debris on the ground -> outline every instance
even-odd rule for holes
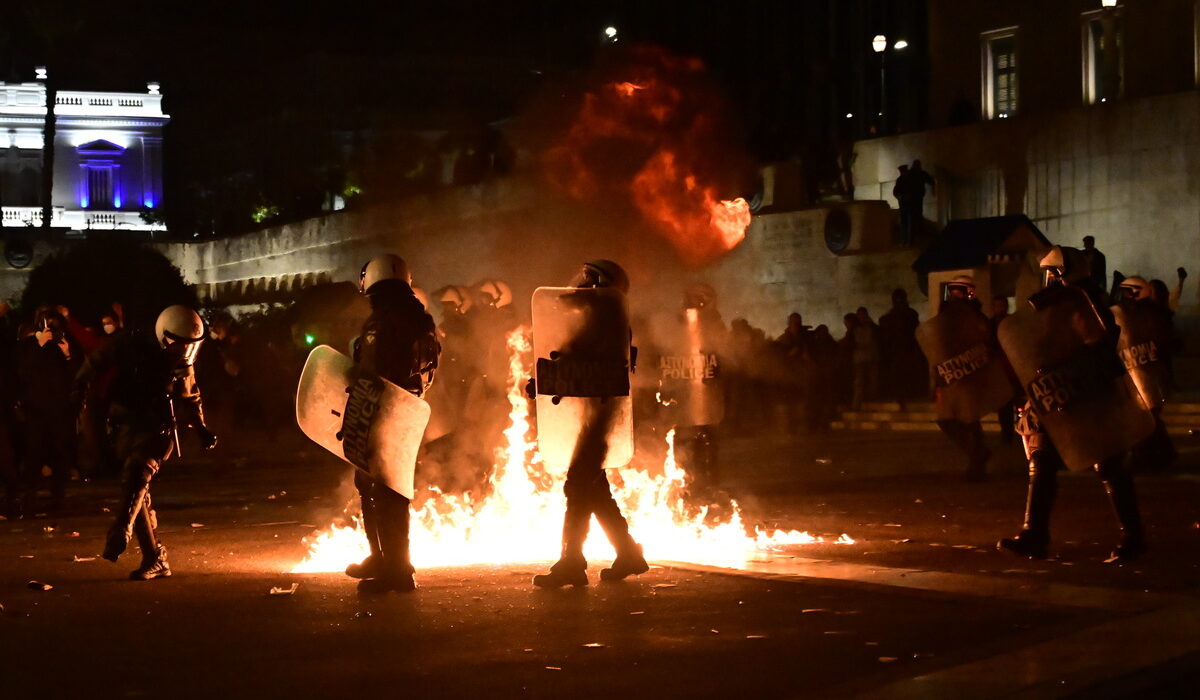
[[[272,587],[269,592],[269,595],[274,596],[289,596],[294,594],[298,590],[299,584],[298,582],[293,582],[290,587],[286,588],[280,587]]]
[[[656,589],[663,588],[670,588],[678,586],[676,583],[658,583],[651,586],[651,587]]]
[[[606,645],[602,643],[592,642],[593,643],[588,643],[581,645],[584,648],[604,648]]]
[[[769,636],[765,635],[753,634],[751,635],[746,635],[745,638],[748,639],[765,639]]]
[[[888,527],[894,527],[898,528],[899,527],[903,527],[903,525],[898,523],[887,523],[883,526]]]
[[[27,583],[27,587],[32,590],[43,591],[49,591],[53,589],[52,584],[32,580]]]
[[[545,669],[548,670],[560,671],[563,669],[560,667],[550,666],[546,666]]]
[[[828,630],[823,632],[824,635],[838,636],[851,634],[851,632],[847,630]]]
[[[91,556],[81,557],[77,555],[73,555],[73,562],[88,562],[97,560],[95,556]]]
[[[24,559],[34,559],[36,555],[19,555],[19,558]]]
[[[68,536],[73,538],[77,538],[80,537],[80,533],[76,531],[72,531]]]
[[[194,522],[189,525],[193,528],[202,528],[206,526],[202,523],[201,523]]]
[[[52,525],[42,526],[42,532],[46,534],[50,534],[56,531],[56,526]]]
[[[640,615],[644,614],[644,611],[634,611],[629,613],[629,615]]]
[[[952,546],[952,548],[959,549],[976,549],[975,545],[965,544],[957,544]]]
[[[922,499],[918,498],[914,500],[915,505],[916,504],[923,504],[924,502]]]
[[[818,458],[815,460],[817,464],[826,465],[832,464],[833,460],[830,458]]]
[[[891,663],[897,661],[899,657],[890,657],[882,656],[878,657],[878,661],[882,663]]]

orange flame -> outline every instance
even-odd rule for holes
[[[565,505],[562,490],[566,473],[550,473],[537,455],[536,444],[529,441],[529,406],[522,389],[531,364],[531,344],[527,328],[519,328],[508,335],[510,420],[490,481],[488,495],[477,502],[469,495],[448,495],[434,491],[421,507],[413,509],[410,535],[413,563],[418,567],[545,561],[559,552],[562,517]],[[732,503],[730,521],[714,525],[706,523],[706,508],[696,512],[686,507],[683,496],[687,476],[674,460],[672,433],[667,436],[668,452],[661,476],[634,469],[621,470],[613,491],[647,557],[737,567],[767,548],[822,542],[822,538],[799,531],[769,531],[756,528],[753,536],[748,536],[738,504]],[[342,571],[349,563],[360,561],[370,553],[357,516],[349,527],[331,526],[310,539],[307,557],[291,571],[295,573]],[[584,548],[587,557],[600,560],[613,555],[607,543],[594,527]],[[852,545],[855,541],[842,534],[835,543]]]
[[[751,221],[749,206],[742,198],[722,200],[716,181],[726,179],[709,151],[718,139],[714,122],[703,104],[683,85],[704,72],[701,62],[656,55],[655,74],[640,65],[632,69],[639,79],[613,81],[585,95],[576,118],[560,144],[548,152],[546,160],[553,180],[572,197],[583,201],[597,198],[606,186],[627,197],[652,228],[670,242],[687,265],[699,266],[721,257],[740,244]],[[636,172],[602,173],[610,157],[620,163],[622,153],[631,154],[638,166]]]

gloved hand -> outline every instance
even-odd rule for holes
[[[213,449],[218,444],[218,437],[214,434],[205,426],[200,425],[195,427],[196,433],[204,449],[209,450]]]
[[[536,398],[536,381],[534,377],[530,377],[525,386],[525,394],[528,399],[533,400]]]
[[[1177,270],[1177,276],[1181,281],[1187,278],[1187,272],[1185,268],[1179,267]]]

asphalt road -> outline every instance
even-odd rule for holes
[[[810,545],[765,555],[738,572],[665,564],[630,582],[556,591],[537,591],[528,581],[545,563],[419,571],[417,593],[362,599],[342,574],[283,574],[304,555],[301,539],[338,512],[342,466],[309,450],[300,455],[276,441],[269,458],[261,448],[168,464],[154,489],[175,576],[157,582],[127,582],[136,553],[116,565],[97,559],[117,487],[108,481],[75,486],[68,514],[0,524],[0,697],[340,697],[358,693],[381,697],[841,697],[858,694],[892,697],[999,697],[1020,686],[1039,697],[1166,697],[1195,688],[1200,648],[1196,594],[1200,581],[1200,482],[1191,471],[1138,479],[1153,551],[1134,567],[1101,564],[1116,530],[1097,479],[1066,477],[1055,519],[1055,559],[1029,563],[994,551],[994,540],[1017,529],[1024,497],[1018,458],[997,460],[999,476],[985,485],[961,483],[936,436],[841,435],[829,439],[725,445],[725,486],[742,501],[751,520],[832,535],[847,532],[856,545]],[[299,583],[294,595],[270,596],[269,589]],[[47,591],[28,588],[30,580],[51,584]]]

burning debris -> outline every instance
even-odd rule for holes
[[[561,143],[547,152],[546,165],[552,181],[574,199],[586,201],[609,197],[630,203],[652,230],[670,242],[686,265],[701,266],[733,250],[743,239],[751,220],[750,207],[743,198],[727,198],[740,185],[736,152],[725,145],[725,129],[719,116],[721,101],[708,82],[702,61],[677,57],[658,49],[642,48],[631,53],[632,61],[583,97],[580,109]]]
[[[527,328],[520,328],[508,335],[509,363],[508,382],[509,422],[485,496],[431,492],[420,506],[413,505],[411,532],[413,560],[424,567],[542,561],[559,547],[563,481],[567,476],[545,468],[530,434],[529,403],[524,394],[524,382],[530,371],[532,348]],[[738,504],[731,503],[727,522],[709,524],[707,508],[695,509],[685,505],[685,473],[675,462],[672,436],[667,435],[667,457],[660,476],[628,467],[614,473],[613,494],[649,557],[726,566],[740,566],[762,550],[779,546],[824,542],[822,538],[799,531],[768,531],[756,528],[749,537]],[[339,572],[370,554],[359,517],[354,517],[350,526],[331,526],[311,539],[307,556],[291,573]],[[601,534],[593,530],[584,549],[586,557],[600,559],[609,552]],[[836,542],[850,545],[854,541],[843,533]]]

